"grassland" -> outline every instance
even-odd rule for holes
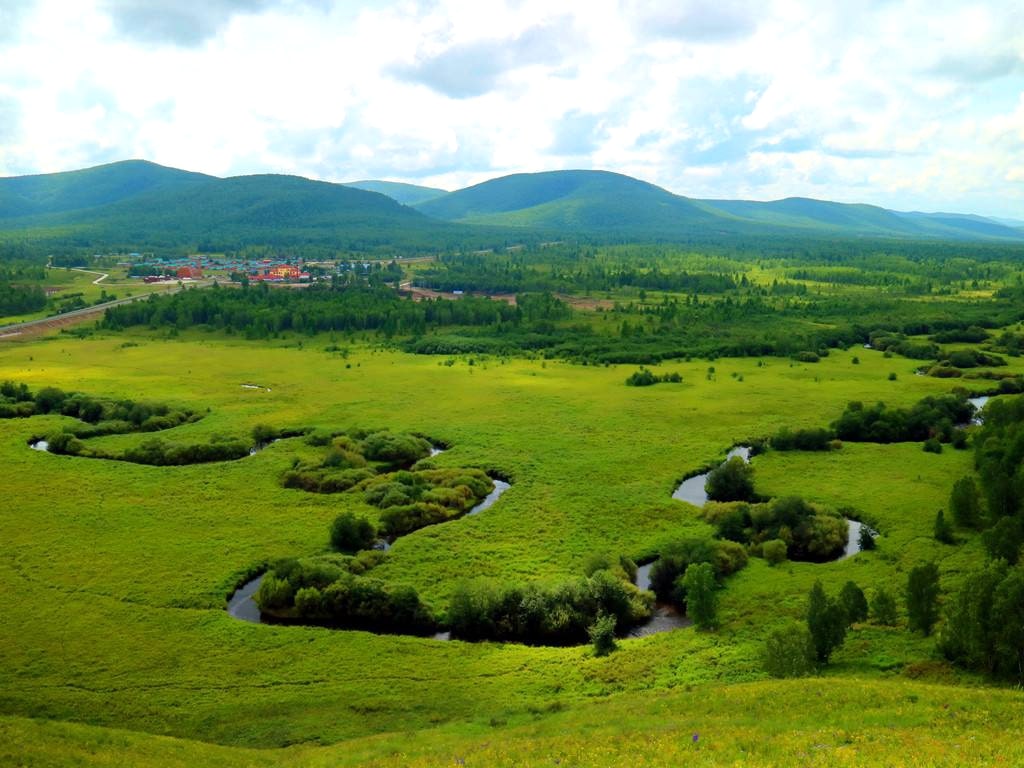
[[[955,718],[942,708],[953,686],[976,682],[936,660],[933,640],[870,624],[855,629],[822,681],[764,684],[759,655],[765,633],[778,621],[802,615],[806,591],[820,577],[831,590],[851,578],[870,591],[900,584],[913,564],[937,559],[947,586],[978,556],[978,542],[946,547],[930,538],[935,511],[945,504],[953,480],[970,470],[970,454],[951,450],[929,455],[919,445],[849,445],[832,454],[767,454],[754,460],[759,491],[856,507],[881,530],[880,549],[829,565],[785,564],[774,568],[759,560],[729,581],[716,634],[684,631],[621,642],[620,651],[595,659],[589,649],[444,642],[328,629],[261,626],[231,620],[223,604],[238,580],[273,557],[312,554],[326,549],[328,522],[343,508],[374,512],[350,495],[321,496],[279,487],[278,478],[305,449],[298,440],[275,444],[247,460],[172,468],[55,456],[28,450],[26,441],[63,417],[0,421],[0,457],[4,460],[0,585],[9,598],[0,624],[0,726],[15,754],[41,765],[101,761],[124,749],[134,763],[433,764],[464,752],[478,757],[477,764],[550,764],[550,754],[565,750],[568,764],[615,764],[633,754],[742,763],[746,756],[783,764],[886,755],[896,745],[937,765],[968,732],[986,740],[972,756],[1015,755],[996,722],[1020,722],[1019,698],[1010,692],[955,688]],[[514,480],[513,488],[485,513],[402,537],[378,573],[412,585],[437,612],[462,579],[553,580],[579,572],[592,552],[623,553],[642,560],[687,534],[708,534],[698,510],[669,498],[683,474],[715,460],[731,445],[784,427],[817,427],[834,419],[850,399],[906,405],[957,383],[912,375],[916,362],[855,348],[806,365],[776,358],[666,364],[684,383],[637,389],[623,385],[635,366],[592,367],[532,359],[460,358],[453,363],[358,344],[346,356],[324,351],[331,338],[277,341],[259,345],[188,331],[175,340],[138,334],[63,337],[0,346],[0,377],[115,397],[150,399],[210,412],[199,422],[167,432],[167,440],[205,440],[215,435],[244,436],[255,426],[384,427],[429,435],[452,446],[436,464],[499,469]],[[709,718],[723,741],[687,742],[693,720]],[[760,717],[759,702],[791,701],[791,713]],[[288,747],[281,752],[229,750],[205,742],[234,747]],[[865,702],[878,702],[878,719],[864,716]],[[101,439],[130,443],[139,435]]]
[[[125,267],[88,270],[58,267],[47,268],[45,279],[37,283],[48,292],[51,301],[46,308],[37,312],[18,315],[0,316],[0,326],[44,318],[55,314],[61,306],[80,298],[83,306],[91,306],[107,299],[122,298],[151,293],[160,293],[177,289],[177,283],[162,285],[146,285],[139,279],[129,279]]]

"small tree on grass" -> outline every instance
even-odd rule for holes
[[[895,598],[887,591],[883,588],[879,588],[874,594],[871,605],[871,614],[873,618],[878,624],[892,626],[896,624],[898,620],[897,609]]]
[[[735,456],[730,459],[709,473],[705,485],[705,490],[709,498],[716,501],[749,501],[754,497],[753,478],[753,468],[740,457]]]
[[[596,656],[604,656],[614,651],[617,647],[615,637],[616,617],[612,615],[605,615],[601,614],[587,630]]]
[[[839,601],[842,605],[846,613],[848,624],[865,621],[868,617],[868,602],[863,592],[858,585],[851,581],[847,581],[840,592]]]
[[[937,619],[938,614],[939,574],[937,567],[933,562],[913,568],[909,573],[906,592],[908,623],[910,629],[929,635]]]
[[[934,538],[938,541],[945,544],[951,544],[955,541],[952,528],[945,518],[944,511],[940,509],[937,513],[934,525]]]
[[[772,631],[766,642],[763,655],[764,670],[773,677],[780,678],[804,677],[814,671],[816,652],[813,640],[807,627],[797,622],[793,621]]]
[[[377,538],[377,532],[369,521],[350,512],[345,512],[337,516],[331,526],[330,537],[331,544],[335,549],[343,552],[350,553],[369,548]]]
[[[954,521],[959,526],[966,528],[977,528],[981,520],[980,507],[980,498],[976,484],[973,478],[968,475],[956,481],[951,492],[949,504]]]
[[[807,625],[814,647],[817,661],[822,664],[827,663],[834,650],[844,643],[847,627],[847,619],[845,610],[837,601],[828,597],[820,581],[817,581],[810,591],[807,618]]]
[[[873,531],[866,525],[862,525],[859,532],[858,539],[859,547],[861,551],[869,551],[877,548],[877,544]]]
[[[717,624],[717,600],[716,583],[713,568],[710,563],[701,563],[688,566],[682,581],[686,592],[687,614],[699,629],[713,629]]]

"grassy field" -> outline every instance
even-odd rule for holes
[[[80,269],[56,267],[47,269],[45,279],[38,284],[47,291],[53,305],[37,312],[4,317],[0,315],[0,325],[6,325],[48,317],[55,313],[55,308],[79,293],[83,302],[88,306],[98,303],[105,296],[111,298],[125,298],[142,294],[166,292],[177,288],[176,282],[165,285],[147,285],[139,278],[127,278],[127,269],[123,267],[113,268]],[[108,276],[101,280],[104,274]]]
[[[931,539],[932,523],[954,480],[971,469],[969,452],[924,453],[918,445],[848,445],[830,454],[768,454],[754,459],[758,491],[856,507],[880,529],[879,549],[839,563],[768,566],[759,559],[727,583],[718,633],[683,631],[627,641],[611,656],[596,659],[589,648],[533,648],[246,624],[227,617],[224,600],[245,573],[275,557],[324,552],[329,521],[343,509],[374,513],[353,495],[317,495],[281,488],[277,479],[305,449],[289,439],[237,462],[163,468],[45,454],[27,449],[28,438],[62,423],[62,416],[0,421],[0,452],[5,470],[0,585],[8,597],[0,639],[0,737],[16,763],[102,765],[115,751],[137,764],[452,764],[553,764],[553,756],[576,765],[738,762],[840,764],[902,752],[908,765],[954,764],[1021,753],[1000,729],[1021,721],[1019,693],[947,687],[971,682],[937,660],[933,640],[870,624],[855,629],[822,680],[766,684],[759,657],[764,636],[779,620],[801,616],[808,589],[818,577],[833,591],[851,577],[867,589],[899,586],[913,564],[938,560],[946,587],[980,554],[976,540],[949,547]],[[391,428],[419,432],[452,446],[435,463],[501,470],[514,485],[488,512],[404,536],[376,573],[412,585],[440,613],[459,581],[484,576],[504,581],[552,580],[579,573],[588,556],[602,551],[649,559],[675,537],[710,533],[698,510],[669,497],[682,475],[718,459],[733,444],[791,427],[824,426],[852,399],[907,405],[958,383],[912,375],[916,362],[862,349],[835,352],[815,365],[774,358],[698,362],[661,365],[658,372],[679,371],[684,382],[639,389],[623,385],[635,366],[590,367],[541,360],[464,358],[454,362],[356,345],[347,356],[325,352],[329,338],[255,344],[190,332],[173,340],[140,334],[54,338],[0,346],[0,378],[109,396],[159,401],[207,412],[202,421],[167,432],[167,439],[186,441],[248,435],[254,425]],[[123,444],[146,438],[132,435],[102,439]]]

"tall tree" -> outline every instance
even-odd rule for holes
[[[816,581],[809,595],[807,618],[807,626],[813,642],[818,663],[826,664],[834,651],[844,642],[847,629],[847,619],[845,610],[837,601],[828,597],[820,581]]]
[[[908,617],[908,625],[911,630],[919,631],[926,635],[930,634],[938,616],[939,574],[937,566],[932,562],[912,569],[908,575],[906,594]]]

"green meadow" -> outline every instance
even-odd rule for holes
[[[71,421],[59,415],[0,420],[3,489],[0,587],[7,596],[0,645],[0,758],[31,765],[94,764],[326,765],[551,764],[591,765],[759,763],[832,765],[868,760],[889,765],[897,748],[907,765],[958,764],[1021,754],[1008,735],[1024,716],[1019,693],[991,688],[940,660],[934,639],[868,623],[856,626],[821,677],[803,681],[768,682],[760,659],[766,633],[787,619],[802,619],[810,586],[819,578],[831,593],[852,578],[866,591],[900,588],[910,567],[935,560],[946,590],[984,557],[976,535],[954,546],[935,542],[931,528],[956,479],[972,471],[971,451],[922,452],[920,443],[850,444],[828,453],[767,453],[753,458],[757,492],[854,508],[879,531],[878,549],[839,562],[768,565],[758,557],[725,583],[718,631],[682,630],[619,642],[617,652],[597,658],[589,646],[562,648],[462,642],[236,621],[225,612],[226,599],[241,582],[276,558],[325,553],[331,519],[346,509],[374,519],[378,511],[353,494],[315,494],[281,487],[280,476],[313,449],[295,437],[241,460],[165,468],[31,451],[29,440]],[[419,433],[450,447],[431,461],[438,467],[476,467],[508,475],[513,487],[486,512],[417,531],[398,540],[374,575],[413,586],[440,617],[459,583],[485,577],[501,583],[553,582],[580,574],[590,556],[609,553],[649,561],[674,539],[712,534],[698,509],[670,497],[681,477],[721,460],[730,446],[792,428],[826,426],[853,400],[903,407],[961,384],[986,390],[988,383],[914,376],[919,362],[855,347],[806,364],[775,357],[664,363],[655,372],[681,374],[683,383],[637,388],[623,385],[635,365],[588,366],[543,359],[414,355],[355,341],[342,355],[327,335],[256,343],[192,330],[177,336],[131,331],[78,338],[62,336],[0,346],[0,379],[192,408],[204,418],[161,435],[170,442],[204,442],[218,436],[248,439],[254,426],[387,429]],[[146,438],[135,434],[96,438],[97,445],[127,446]]]

